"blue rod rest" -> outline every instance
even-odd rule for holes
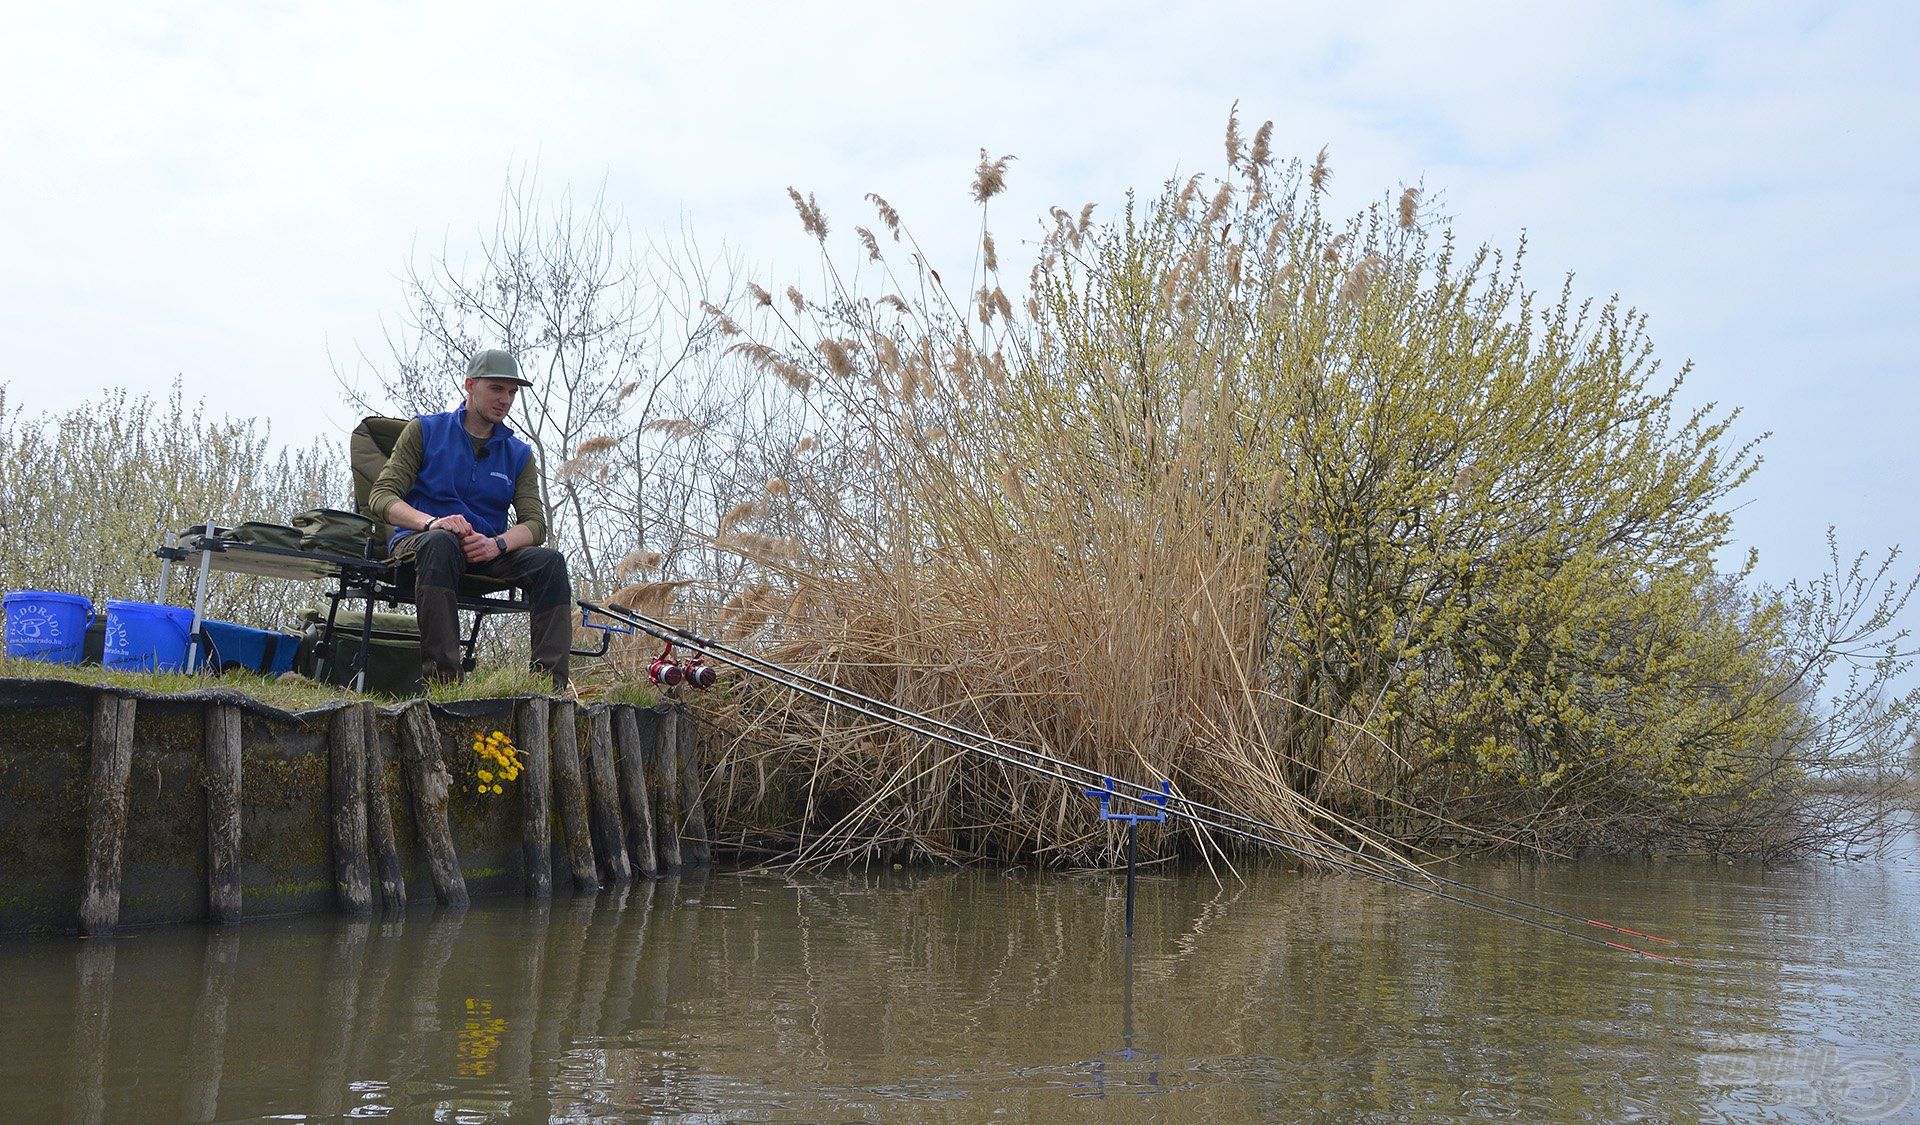
[[[1157,811],[1150,813],[1143,812],[1129,813],[1112,811],[1112,800],[1116,795],[1114,778],[1103,777],[1104,788],[1083,790],[1083,795],[1098,798],[1100,820],[1129,822],[1133,824],[1146,823],[1164,823],[1167,816],[1167,808],[1171,790],[1171,782],[1163,779],[1159,793],[1147,793],[1136,799],[1157,805]]]
[[[614,624],[597,624],[590,620],[591,610],[581,608],[581,627],[598,630],[608,634],[614,633],[631,634],[635,632],[633,627]]]

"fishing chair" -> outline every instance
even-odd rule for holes
[[[349,448],[356,512],[376,521],[376,528],[368,548],[368,558],[385,561],[392,529],[367,508],[372,487],[390,458],[407,419],[372,416],[363,419],[350,435]],[[484,620],[496,614],[527,614],[531,610],[522,593],[511,584],[476,574],[465,575],[456,590],[457,610],[473,614],[473,624],[462,640],[462,668],[470,673],[475,667],[474,651]],[[411,558],[389,563],[387,568],[360,584],[343,583],[342,588],[333,593],[324,635],[330,640],[341,600],[364,599],[369,629],[373,603],[379,601],[391,606],[415,606],[416,572]]]

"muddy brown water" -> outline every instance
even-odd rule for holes
[[[1772,868],[1694,863],[1476,864],[1462,876],[1507,893],[1678,937],[1694,968],[1628,957],[1371,882],[1255,866],[1222,883],[1198,870],[1143,873],[1132,953],[1121,935],[1121,881],[1105,875],[976,872],[780,875],[713,872],[539,905],[509,898],[367,922],[314,917],[136,930],[106,941],[43,937],[0,941],[0,1119],[25,1121],[326,1119],[350,1116],[450,1121],[584,1119],[808,1120],[1569,1120],[1920,1120],[1920,975],[1912,947],[1920,918],[1920,867],[1910,836],[1881,861]]]

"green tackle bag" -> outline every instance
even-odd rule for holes
[[[273,523],[250,521],[234,527],[227,537],[237,542],[258,546],[296,550],[301,550],[303,534],[298,528]]]
[[[423,694],[422,663],[416,620],[412,615],[376,612],[369,650],[365,689],[370,693],[402,698]],[[352,686],[352,663],[359,653],[361,613],[345,610],[338,616],[330,648],[323,653],[320,649],[324,611],[316,608],[301,614],[305,627],[298,667],[303,673],[337,686]],[[317,666],[324,655],[324,667]]]
[[[313,508],[295,517],[292,523],[301,533],[300,546],[302,550],[328,553],[359,558],[366,556],[366,548],[376,526],[373,520],[355,513],[330,508]]]

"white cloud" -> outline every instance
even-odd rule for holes
[[[1906,483],[1920,467],[1903,423],[1912,412],[1916,163],[1911,153],[1918,16],[1902,5],[1395,6],[1345,10],[1267,5],[574,5],[362,5],[203,5],[177,11],[44,5],[16,16],[1,93],[0,257],[0,304],[14,397],[55,409],[114,385],[160,390],[176,372],[218,409],[271,415],[281,437],[335,436],[350,420],[336,396],[326,354],[377,343],[379,314],[398,308],[397,273],[414,244],[460,247],[492,219],[501,183],[517,162],[537,161],[548,184],[605,189],[640,231],[687,222],[710,247],[722,240],[785,275],[810,261],[783,188],[814,191],[840,233],[872,220],[861,195],[877,190],[901,207],[940,262],[965,264],[978,218],[965,193],[978,148],[1020,156],[993,225],[1009,245],[1052,203],[1118,205],[1127,186],[1149,191],[1174,172],[1219,168],[1225,109],[1237,98],[1247,119],[1273,118],[1281,154],[1332,147],[1337,203],[1354,207],[1422,178],[1469,237],[1508,243],[1525,227],[1540,284],[1572,268],[1584,293],[1618,293],[1649,311],[1664,355],[1701,361],[1690,394],[1748,405],[1747,429],[1777,431],[1740,526],[1791,574],[1817,565],[1828,518],[1861,544],[1903,538]]]

